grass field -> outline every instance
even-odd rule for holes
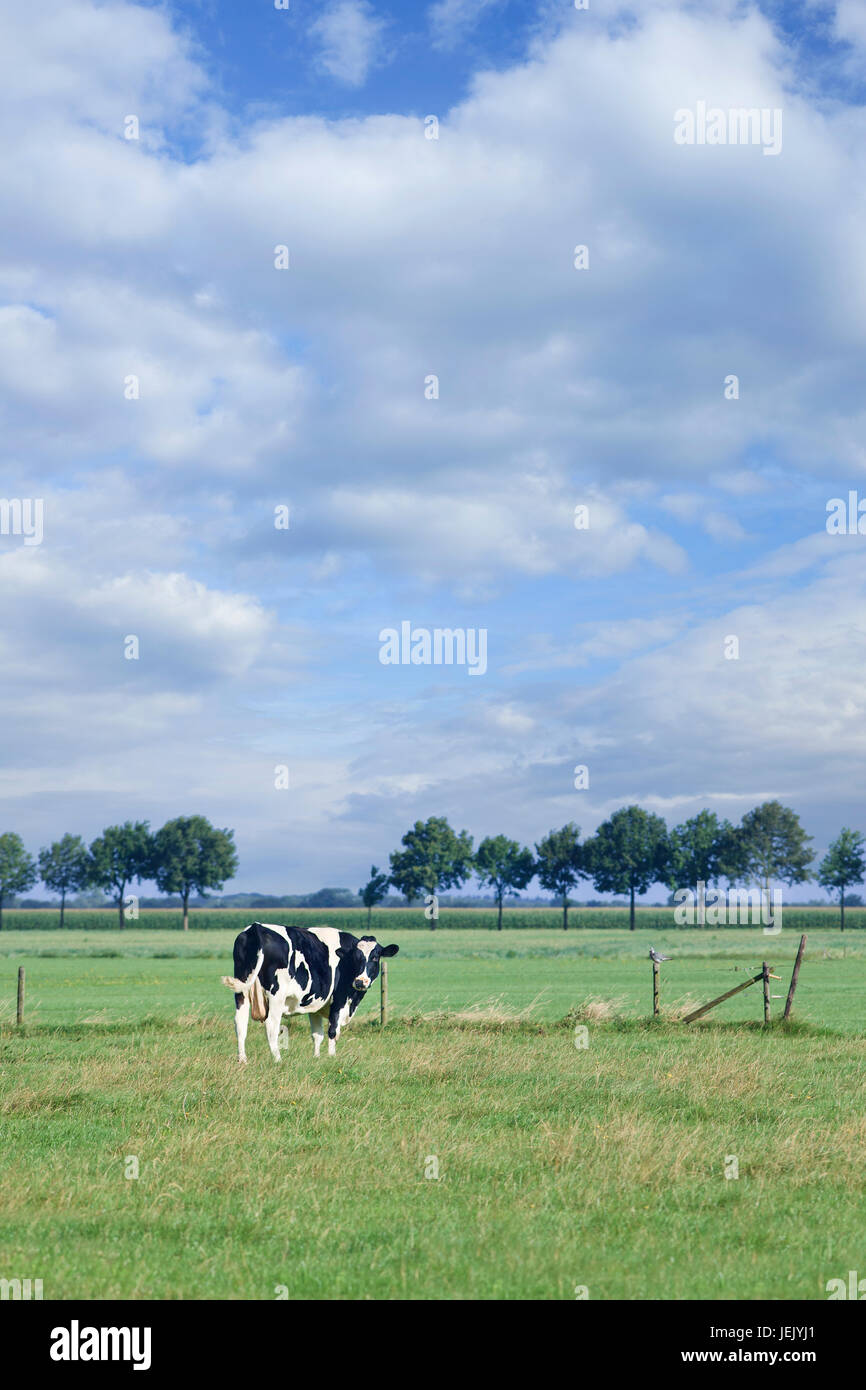
[[[247,1069],[234,1062],[233,1000],[218,980],[229,965],[234,927],[167,936],[147,931],[3,931],[0,947],[0,1277],[43,1278],[45,1298],[273,1298],[282,1286],[291,1298],[573,1298],[579,1285],[593,1298],[826,1298],[826,1281],[866,1267],[866,1088],[866,937],[811,929],[793,1027],[763,1029],[758,985],[690,1028],[674,1020],[686,1000],[704,1001],[747,978],[732,971],[772,961],[786,988],[798,937],[743,930],[661,932],[652,943],[675,957],[663,968],[663,1020],[652,1022],[648,935],[615,928],[554,933],[546,929],[381,932],[402,947],[389,972],[393,1022],[379,1030],[377,998],[366,1001],[333,1058],[314,1063],[307,1023],[293,1020],[281,1067],[271,1062],[261,1027],[252,1026]],[[21,963],[27,968],[27,1023],[14,1028],[15,976]],[[726,1180],[725,1160],[734,1155],[740,1176]],[[578,1024],[588,1028],[588,1047],[576,1047]],[[131,1155],[138,1159],[139,1178],[124,1176]]]

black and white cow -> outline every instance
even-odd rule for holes
[[[235,940],[233,952],[235,975],[222,977],[222,983],[235,991],[236,1011],[235,1016],[239,1062],[246,1062],[245,1042],[250,1016],[265,1023],[268,1044],[275,1060],[280,1061],[279,1034],[283,1014],[309,1014],[315,1055],[318,1059],[327,1019],[329,1056],[335,1054],[336,1040],[379,972],[380,958],[397,955],[398,945],[383,947],[371,936],[360,937],[329,927],[298,928],[254,922],[245,928]]]

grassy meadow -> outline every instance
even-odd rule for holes
[[[373,919],[380,936],[402,947],[389,972],[392,1022],[378,1027],[378,986],[338,1044],[337,1058],[314,1061],[306,1020],[292,1020],[281,1067],[271,1061],[261,1026],[252,1024],[245,1070],[235,1062],[232,995],[220,984],[239,922],[168,935],[145,927],[25,931],[6,920],[0,946],[0,1277],[43,1278],[45,1298],[288,1298],[571,1299],[585,1286],[591,1299],[824,1299],[826,1281],[866,1267],[866,1074],[866,937],[811,926],[793,1025],[762,1028],[759,984],[692,1026],[677,1021],[684,1010],[740,983],[766,957],[782,978],[773,991],[785,995],[799,934],[787,927],[779,938],[747,929],[657,931],[650,939],[674,959],[662,967],[663,1019],[652,1021],[648,933],[623,928],[406,930],[390,910]],[[26,1023],[14,1027],[15,978],[22,963],[27,971]],[[273,912],[275,920],[297,921],[302,914]]]

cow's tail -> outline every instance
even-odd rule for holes
[[[263,1021],[267,1018],[267,1005],[263,988],[258,977],[263,961],[263,952],[259,950],[257,960],[253,971],[244,982],[233,976],[222,976],[223,985],[245,996],[250,1002],[252,1020]]]
[[[222,983],[236,993],[242,994],[250,1000],[252,1020],[263,1021],[267,1018],[267,1009],[264,991],[256,974],[246,982],[242,982],[232,976],[222,976]]]

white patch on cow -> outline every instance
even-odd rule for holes
[[[286,1006],[286,1012],[295,1012],[300,999],[299,987],[291,974],[291,955],[288,967],[276,969],[274,973],[278,994],[282,996]]]
[[[279,1048],[279,1034],[284,1005],[284,995],[279,987],[277,992],[269,997],[268,1015],[265,1021],[266,1033],[268,1044],[275,1061],[280,1062],[281,1058]],[[279,975],[286,972],[277,971],[278,982],[279,984]]]
[[[274,932],[283,938],[287,943],[289,940],[288,933],[283,926],[276,924],[260,923],[258,926],[265,927],[269,930]],[[245,930],[249,930],[248,926]]]
[[[335,970],[339,960],[338,953],[340,946],[340,932],[336,929],[325,927],[312,927],[304,929],[321,941],[328,949],[329,960],[332,970]]]
[[[287,969],[276,972],[278,979],[285,976],[285,990],[287,1002],[287,1012],[314,1013],[321,1009],[327,1002],[333,988],[333,971],[329,976],[327,994],[312,993],[315,981],[311,966],[301,950],[296,948],[290,955]],[[306,972],[304,984],[299,983],[296,977],[298,968],[302,966]],[[302,1000],[308,995],[312,995],[306,1004],[302,1004]]]

